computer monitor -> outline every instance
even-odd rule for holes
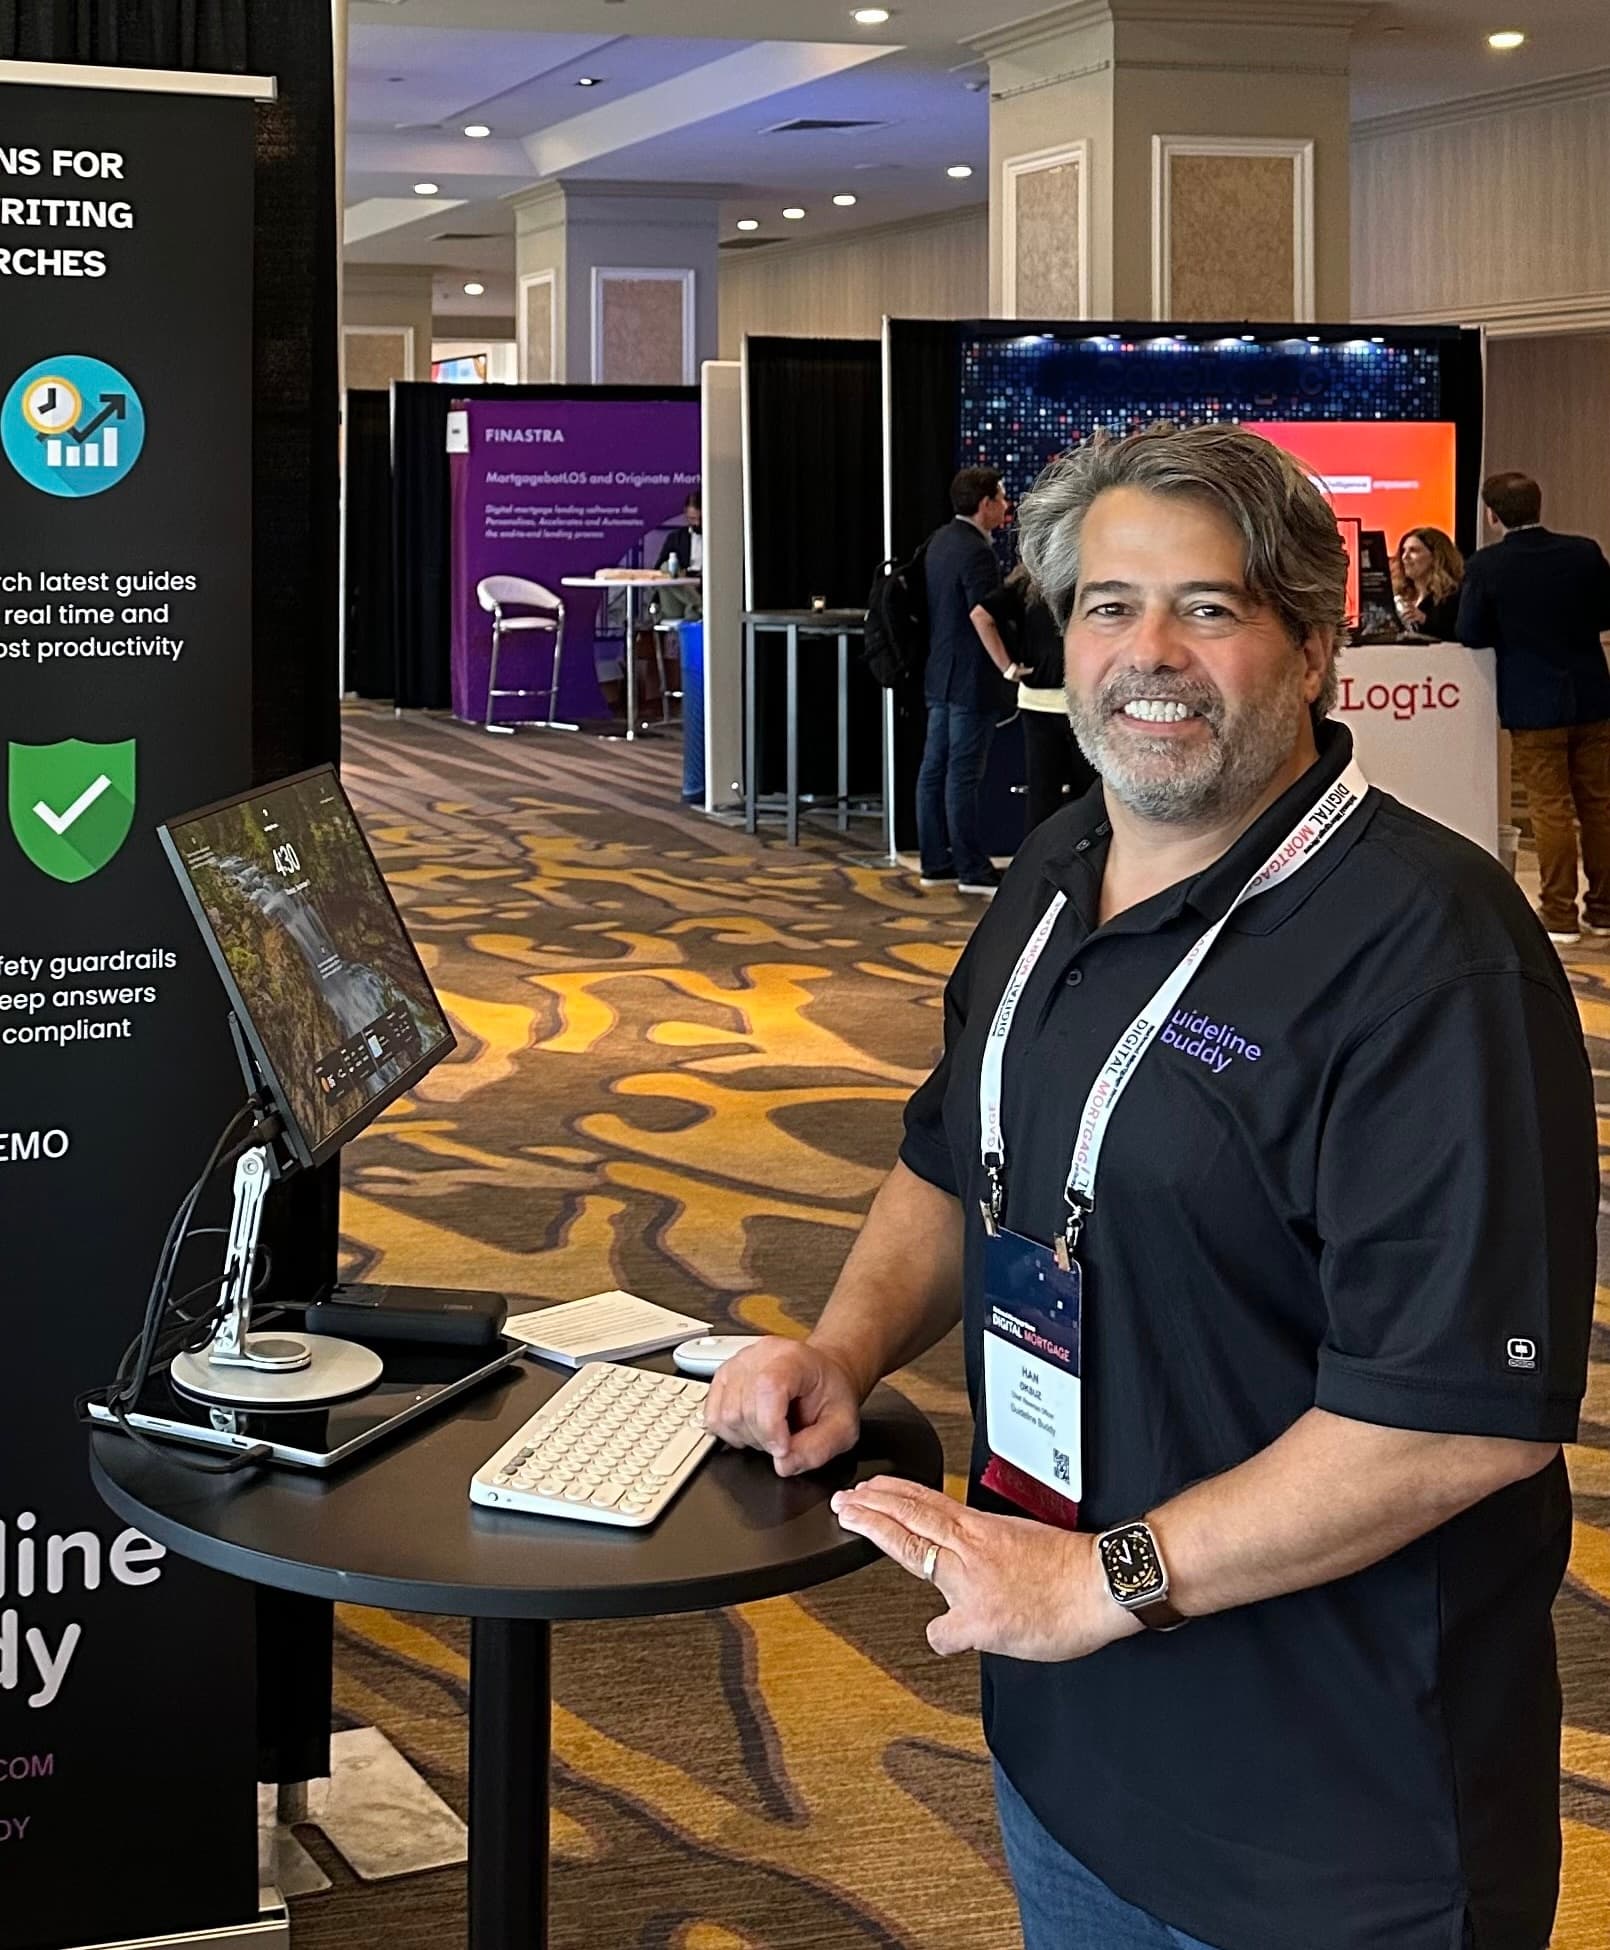
[[[1394,642],[1402,635],[1402,628],[1396,609],[1391,573],[1391,555],[1385,531],[1365,527],[1360,533],[1360,621],[1357,634],[1361,642]]]
[[[1347,579],[1345,603],[1345,620],[1349,629],[1355,631],[1359,628],[1361,617],[1361,591],[1360,582],[1362,547],[1362,522],[1358,517],[1337,516],[1337,524],[1347,556]]]
[[[322,767],[254,792],[238,795],[159,827],[160,837],[207,943],[252,1057],[285,1125],[285,1141],[298,1164],[323,1164],[456,1046],[452,1032],[334,769]]]

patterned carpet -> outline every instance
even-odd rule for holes
[[[941,989],[977,909],[849,861],[876,838],[808,837],[797,851],[679,811],[677,748],[536,735],[495,742],[469,728],[364,709],[348,715],[345,774],[464,1047],[346,1152],[345,1251],[348,1274],[463,1283],[558,1299],[617,1284],[741,1329],[803,1333],[825,1299],[865,1205],[896,1147],[901,1104],[939,1042]],[[562,1627],[556,1634],[555,1944],[565,1950],[1007,1950],[1019,1940],[996,1841],[970,1661],[938,1662],[922,1640],[931,1595],[884,1565],[826,1589],[716,1615],[643,1624]],[[1610,1297],[1604,1290],[1583,1446],[1572,1453],[1580,1520],[1571,1580],[1558,1609],[1566,1703],[1566,1888],[1555,1950],[1602,1950],[1610,1935]],[[466,1631],[455,1621],[344,1609],[339,1618],[337,1701],[342,1725],[378,1724],[459,1812],[464,1812]],[[463,1876],[452,1870],[365,1888],[313,1837],[334,1889],[296,1905],[301,1950],[422,1950],[463,1941]],[[902,1387],[939,1425],[954,1469],[966,1455],[966,1404],[953,1343],[902,1376]],[[1572,967],[1588,1031],[1610,1050],[1610,962],[1587,952]]]

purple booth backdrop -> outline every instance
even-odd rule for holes
[[[563,588],[563,577],[590,575],[602,567],[654,566],[666,531],[679,523],[688,492],[698,484],[701,446],[700,407],[693,400],[467,402],[452,442],[452,698],[454,715],[473,722],[485,721],[490,672],[492,618],[479,604],[476,585],[487,576],[505,574],[532,579],[565,602],[567,620],[557,717],[575,722],[609,715],[598,683],[595,646],[619,668],[624,602],[621,593]],[[554,640],[546,631],[507,634],[500,661],[499,689],[547,688]],[[545,698],[501,700],[496,721],[547,715]]]

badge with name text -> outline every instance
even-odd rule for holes
[[[982,1485],[1039,1520],[1075,1529],[1082,1486],[1081,1323],[1081,1276],[1077,1261],[1064,1268],[1048,1247],[1004,1229],[985,1239],[985,1316],[983,1342],[985,1431],[990,1453]]]

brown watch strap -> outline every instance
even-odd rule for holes
[[[1178,1610],[1166,1596],[1142,1606],[1131,1607],[1132,1615],[1151,1631],[1165,1632],[1175,1630],[1189,1622],[1187,1616]]]

